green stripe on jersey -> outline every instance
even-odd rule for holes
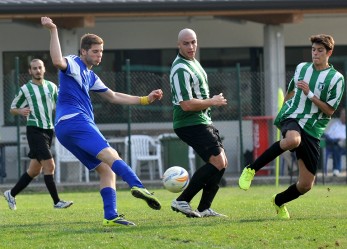
[[[179,103],[182,101],[190,100],[194,98],[199,99],[205,99],[210,98],[209,94],[209,90],[206,73],[197,60],[186,60],[178,54],[172,65],[170,73],[170,81],[173,109],[173,127],[176,128],[201,124],[211,124],[211,112],[210,108],[200,111],[192,111],[186,112],[182,110]]]
[[[53,112],[55,106],[57,98],[57,88],[55,84],[49,81],[45,80],[41,86],[35,84],[30,81],[22,86],[18,94],[12,103],[11,108],[22,108],[28,106],[31,111],[27,119],[27,126],[33,126],[45,129],[54,129]]]
[[[296,84],[299,80],[303,80],[308,83],[310,89],[319,99],[328,104],[336,110],[341,101],[345,85],[343,75],[334,69],[331,64],[329,68],[319,71],[315,70],[313,63],[300,63],[297,67],[293,78],[288,87],[288,91],[294,90],[295,93],[293,97],[285,102],[275,120],[274,124],[280,128],[280,122],[288,118],[292,118],[296,119],[305,132],[314,137],[319,139],[324,132],[331,118],[325,114],[304,94],[302,90],[297,88]]]

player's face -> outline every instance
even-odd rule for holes
[[[101,44],[93,44],[89,50],[88,51],[83,49],[82,50],[82,58],[88,67],[90,68],[90,67],[99,65],[101,62],[102,57],[103,53],[103,45]]]
[[[29,74],[31,75],[33,79],[39,81],[43,79],[44,77],[45,72],[45,68],[43,62],[41,61],[35,61],[33,62],[32,62],[29,70]]]
[[[312,54],[312,60],[316,68],[326,68],[328,65],[328,60],[332,52],[331,50],[329,51],[327,51],[325,47],[321,44],[314,43],[312,46],[311,52]]]
[[[182,36],[182,37],[178,42],[179,53],[184,57],[189,60],[193,60],[195,57],[197,46],[197,40],[196,36],[192,33],[187,33]]]

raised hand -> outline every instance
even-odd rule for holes
[[[51,18],[47,17],[41,17],[41,24],[46,28],[51,29],[56,28],[56,26],[53,22]]]

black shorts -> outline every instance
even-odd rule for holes
[[[284,138],[286,133],[288,130],[294,130],[300,133],[301,137],[301,144],[296,149],[290,150],[295,152],[297,159],[302,159],[306,167],[311,173],[315,175],[317,171],[320,155],[320,140],[309,135],[301,128],[295,119],[287,119],[281,122],[281,133]]]
[[[43,160],[47,160],[53,158],[52,154],[50,150],[54,133],[52,129],[44,129],[32,126],[27,126],[26,131],[27,138],[30,150],[28,154],[28,157],[32,159],[36,159],[39,161]]]
[[[198,155],[206,162],[208,162],[211,156],[215,156],[219,155],[224,147],[223,147],[221,139],[219,135],[219,131],[212,125],[206,125],[200,124],[202,125],[197,125],[178,128],[174,130],[178,137],[183,141],[193,148]]]

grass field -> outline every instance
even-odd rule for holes
[[[234,187],[221,188],[212,206],[216,211],[226,214],[229,218],[209,218],[191,219],[170,210],[170,203],[177,195],[162,189],[154,190],[155,194],[160,198],[163,208],[159,211],[151,210],[143,201],[132,197],[130,191],[122,190],[118,191],[118,212],[126,215],[126,218],[136,223],[137,227],[102,227],[102,221],[103,215],[101,198],[98,191],[84,192],[63,192],[59,195],[64,199],[74,201],[74,205],[66,210],[56,210],[52,208],[52,203],[48,194],[42,193],[21,194],[17,196],[17,211],[10,211],[3,197],[0,200],[0,248],[101,248],[209,248],[284,248],[347,248],[347,186],[326,186],[318,185],[313,188],[311,192],[287,205],[292,218],[286,221],[276,219],[270,199],[273,194],[283,190],[286,186],[277,187],[271,186],[254,186],[246,192]],[[192,206],[196,209],[198,197],[192,201]]]

